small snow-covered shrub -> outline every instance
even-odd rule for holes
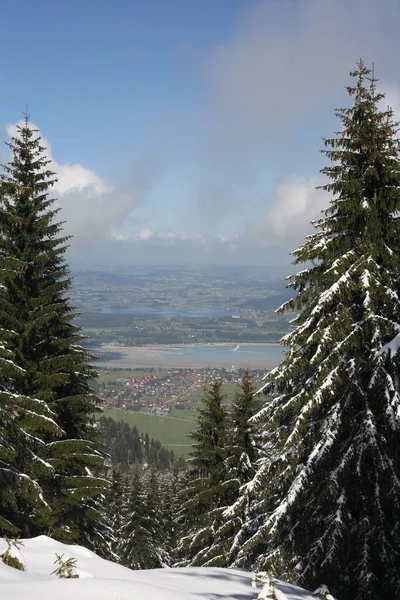
[[[79,578],[79,575],[75,572],[77,559],[71,557],[67,559],[64,559],[64,554],[60,555],[56,554],[56,559],[53,564],[58,564],[58,566],[51,574],[55,574],[59,578]]]
[[[315,597],[316,599],[325,600],[335,600],[335,598],[330,594],[329,590],[326,585],[322,585],[317,588],[313,594],[313,598]]]
[[[6,565],[21,571],[25,571],[25,566],[23,562],[18,548],[24,544],[16,538],[12,539],[5,537],[5,540],[8,546],[4,552],[0,556],[0,560]]]
[[[255,574],[254,575],[252,581],[252,587],[258,589],[259,591],[257,598],[257,600],[278,600],[277,593],[276,595],[275,578],[267,572],[260,572]]]

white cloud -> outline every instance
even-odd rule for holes
[[[99,177],[92,171],[79,164],[60,164],[54,159],[49,141],[43,137],[37,125],[30,122],[30,129],[36,130],[41,137],[41,143],[46,148],[45,155],[50,161],[49,168],[55,172],[58,180],[53,188],[55,194],[61,197],[68,193],[84,190],[88,196],[92,195],[97,196],[112,190],[112,187]],[[9,123],[6,127],[6,132],[9,137],[18,137],[18,127],[25,125],[23,120],[16,123]]]
[[[112,187],[99,177],[92,171],[79,164],[67,164],[61,165],[54,162],[54,166],[53,167],[57,174],[58,181],[54,188],[56,192],[60,197],[68,193],[86,189],[86,190],[90,189],[90,193],[96,196],[112,190]]]
[[[329,197],[326,192],[315,188],[322,183],[322,177],[312,178],[289,176],[280,182],[272,196],[263,218],[260,224],[248,230],[249,237],[266,246],[273,245],[288,246],[292,247],[301,243],[305,237],[312,229],[311,221],[321,216],[321,211],[329,204]]]
[[[46,148],[45,155],[50,161],[49,168],[54,171],[58,180],[51,190],[57,198],[57,203],[61,208],[60,219],[64,221],[64,234],[73,236],[73,244],[79,246],[90,244],[101,239],[105,240],[111,236],[113,227],[122,225],[132,212],[142,204],[152,186],[153,178],[156,169],[150,160],[143,160],[140,165],[136,165],[136,169],[132,168],[132,180],[128,184],[115,187],[97,175],[91,170],[79,164],[58,163],[52,154],[51,146],[47,139],[41,136],[41,143]],[[25,123],[21,122],[6,125],[6,131],[9,137],[18,136],[18,128]],[[38,131],[38,135],[42,135],[35,123],[30,123],[30,128]],[[113,237],[124,235],[116,233]]]
[[[114,240],[122,242],[128,241],[132,243],[147,244],[149,243],[161,246],[187,244],[197,246],[210,247],[214,245],[235,245],[238,235],[226,236],[219,235],[213,236],[196,234],[192,235],[179,234],[171,231],[163,232],[157,232],[148,228],[143,228],[135,235],[130,235],[118,233],[112,233],[111,236]]]
[[[124,241],[128,241],[130,238],[128,235],[120,233],[112,232],[111,234],[111,238],[114,240],[122,242]]]
[[[147,241],[154,237],[154,232],[151,230],[147,228],[143,228],[139,233],[137,237],[138,237],[138,240],[143,241]]]

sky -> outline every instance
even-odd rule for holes
[[[73,235],[67,259],[76,267],[148,264],[289,265],[291,253],[312,230],[310,223],[329,203],[329,194],[314,188],[325,181],[318,172],[328,161],[320,152],[323,137],[331,137],[339,125],[333,109],[350,105],[345,86],[350,83],[349,73],[361,56],[369,66],[374,61],[379,87],[400,118],[400,72],[398,68],[400,17],[399,0],[178,0],[71,0],[62,3],[51,0],[15,0],[2,4],[2,33],[0,40],[0,142],[5,142],[13,135],[26,107],[45,141],[58,182],[54,189],[66,233]],[[7,146],[0,147],[0,161],[8,161]]]

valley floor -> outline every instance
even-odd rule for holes
[[[282,347],[278,344],[222,344],[164,345],[140,346],[142,347],[105,344],[91,349],[93,353],[97,355],[99,359],[96,364],[106,364],[110,366],[151,367],[213,367],[218,368],[231,367],[233,362],[236,368],[265,369],[270,369],[278,365],[282,357]]]

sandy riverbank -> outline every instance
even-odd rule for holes
[[[131,347],[105,344],[95,349],[91,349],[98,357],[98,364],[113,366],[138,367],[208,367],[213,366],[221,368],[231,366],[226,360],[219,360],[214,357],[206,357],[193,359],[189,359],[179,354],[179,350],[186,347],[182,345],[160,345],[137,347]],[[235,367],[264,368],[269,369],[275,366],[279,363],[279,359],[274,358],[270,360],[263,357],[255,357],[241,356],[240,352],[235,351],[231,358],[234,363]],[[231,347],[235,345],[222,342],[221,344],[193,344],[192,347]],[[279,344],[259,344],[243,343],[239,347],[259,346],[270,346],[279,347]]]

